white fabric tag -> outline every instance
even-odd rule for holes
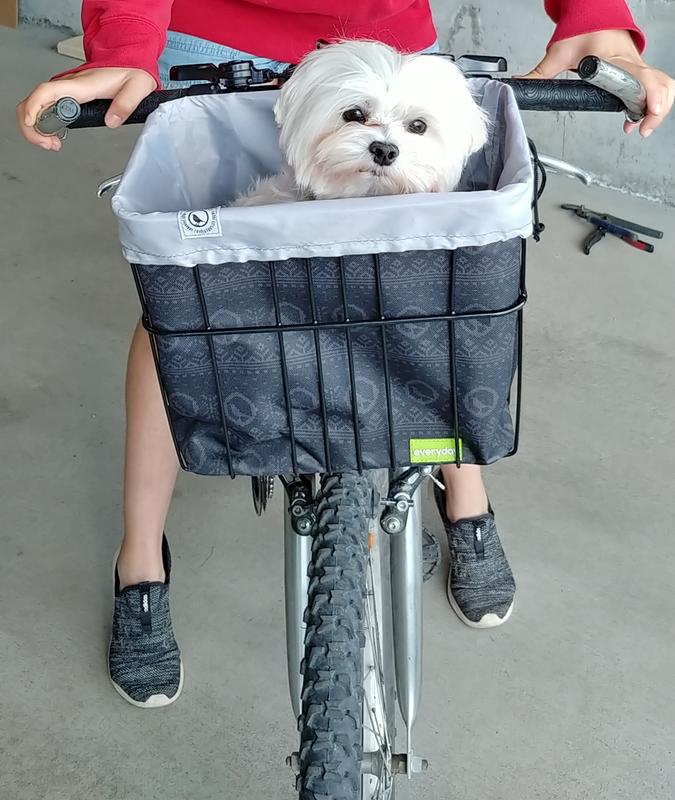
[[[213,237],[218,237],[222,235],[222,232],[218,209],[212,208],[211,209],[184,211],[179,211],[177,217],[181,237],[183,240],[192,238]]]

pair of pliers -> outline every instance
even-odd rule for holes
[[[650,253],[654,251],[654,246],[648,242],[638,239],[637,235],[628,229],[613,224],[600,217],[589,215],[586,220],[597,227],[585,238],[583,245],[583,250],[586,255],[589,255],[592,247],[600,241],[608,233],[612,234],[634,248]]]
[[[615,236],[636,249],[650,253],[654,251],[653,245],[638,238],[637,233],[659,239],[663,237],[663,232],[608,214],[587,209],[582,205],[562,204],[563,209],[574,211],[576,215],[595,225],[595,229],[585,238],[583,245],[583,250],[586,255],[590,255],[590,250],[608,233]]]

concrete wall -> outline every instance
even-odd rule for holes
[[[544,152],[564,158],[595,173],[606,184],[675,204],[675,116],[671,117],[649,141],[642,143],[635,134],[628,138],[623,136],[620,119],[615,115],[539,115],[525,114],[528,129]],[[553,26],[543,11],[543,0],[511,0],[507,3],[476,0],[472,3],[461,3],[456,0],[431,0],[443,49],[458,54],[469,51],[506,55],[511,72],[525,72],[540,60]],[[647,30],[649,40],[648,61],[675,75],[675,0],[632,0],[631,4],[639,23]],[[23,17],[79,30],[79,0],[21,0],[20,9]]]
[[[19,12],[22,19],[31,22],[45,23],[60,27],[64,27],[76,32],[81,32],[80,16],[81,0],[19,0]]]
[[[643,141],[635,133],[625,138],[618,115],[590,114],[546,114],[524,113],[527,128],[543,152],[563,158],[592,172],[608,185],[675,204],[675,115],[671,116],[649,140]],[[506,56],[511,73],[524,74],[540,60],[553,28],[540,0],[511,0],[497,3],[487,0],[464,4],[451,0],[431,0],[442,48],[455,54],[480,52]],[[675,0],[632,0],[631,5],[639,24],[646,30],[649,42],[646,56],[648,61],[675,76]]]

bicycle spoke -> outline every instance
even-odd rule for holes
[[[379,702],[382,709],[383,709],[383,714],[386,707],[382,687],[382,674],[381,672],[374,677],[377,689]],[[385,723],[385,731],[383,736],[380,729],[379,721],[375,720],[378,730],[378,743],[383,743],[390,752],[391,749]],[[369,715],[372,717],[372,711],[368,702],[367,706]],[[375,666],[371,667],[371,672],[375,672]]]
[[[366,709],[370,725],[364,724],[364,728],[374,739],[380,755],[380,767],[374,792],[370,796],[372,800],[389,800],[393,779],[391,768],[392,745],[390,741],[387,723],[387,704],[384,688],[384,680],[378,611],[375,595],[375,585],[372,554],[369,554],[367,565],[367,594],[365,606],[365,619],[366,633],[369,643],[374,664],[370,665],[369,669],[364,679],[364,688],[369,681],[375,681],[375,705],[379,705],[379,714],[366,697]]]
[[[374,659],[380,670],[377,680],[377,686],[380,703],[384,710],[386,706],[383,690],[384,677],[382,671],[382,655],[380,643],[380,635],[379,624],[376,611],[374,607],[375,615],[374,623],[375,631],[374,642],[373,639],[373,626],[371,623],[370,606],[370,602],[366,602],[365,608],[367,627],[370,638],[372,648],[374,652]],[[372,569],[372,563],[370,557],[368,560],[368,577],[371,588],[374,583]],[[374,595],[374,592],[370,591],[369,596]]]
[[[372,709],[368,703],[367,709],[370,720],[373,727],[368,729],[376,738],[381,751],[384,755],[384,749],[389,749],[386,741],[382,734],[378,720],[374,718]]]

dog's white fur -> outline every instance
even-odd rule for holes
[[[236,200],[234,205],[259,205],[311,199],[325,199],[423,192],[447,192],[455,190],[468,157],[483,146],[487,139],[487,125],[484,113],[475,102],[460,70],[448,59],[431,55],[404,55],[383,44],[367,41],[346,41],[313,51],[302,61],[282,89],[275,107],[275,118],[280,128],[280,145],[285,164],[283,173],[258,180],[248,193]],[[389,165],[378,166],[369,148],[374,141],[396,145],[400,155]],[[343,120],[344,113],[357,107],[365,114],[365,123]],[[428,126],[422,136],[407,129],[414,120],[421,120]]]

